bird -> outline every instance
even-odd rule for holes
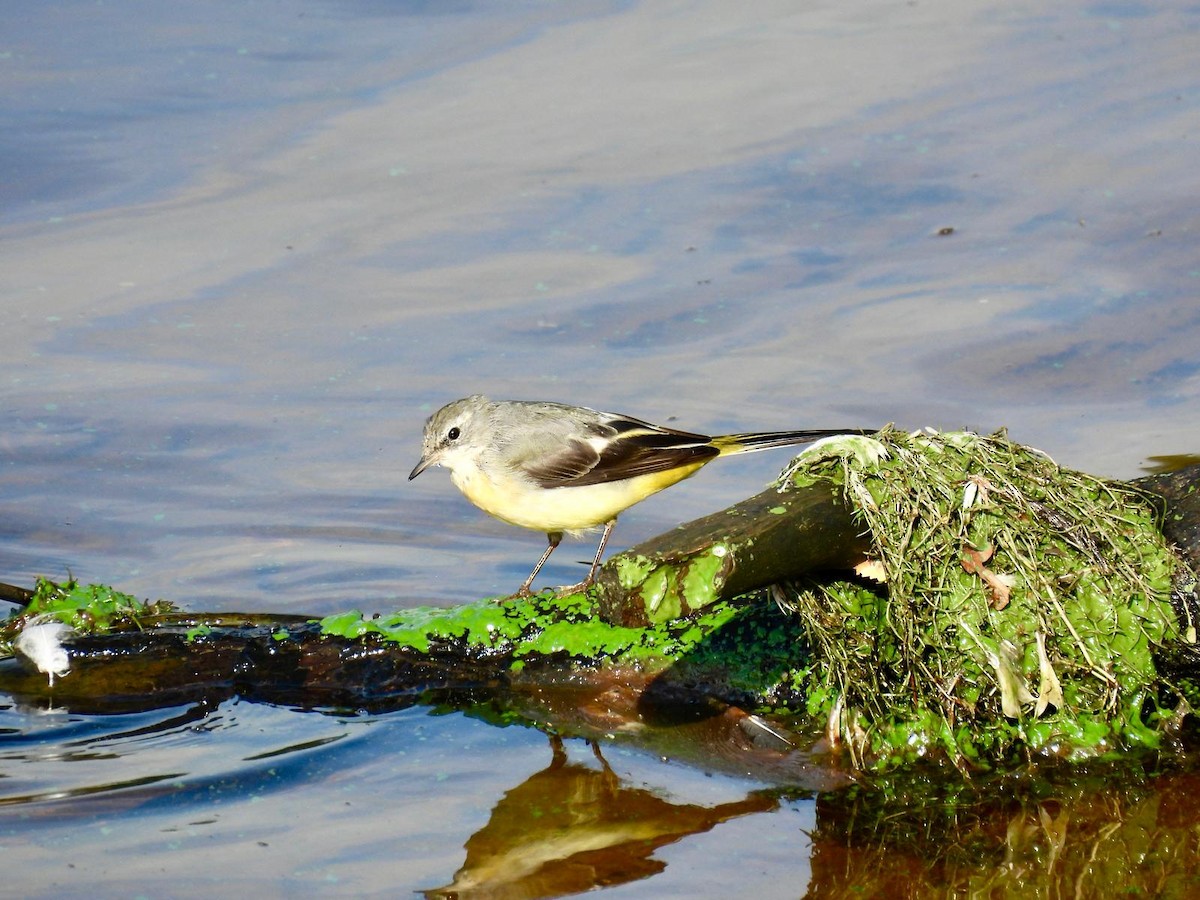
[[[712,436],[655,425],[635,417],[547,401],[495,400],[475,394],[449,403],[430,416],[424,425],[420,459],[409,475],[410,482],[433,465],[448,468],[453,484],[477,507],[503,522],[545,533],[549,544],[527,579],[510,598],[530,597],[533,581],[566,534],[577,535],[603,525],[603,531],[587,577],[577,585],[559,589],[563,595],[590,588],[620,512],[692,475],[715,458],[810,442],[837,435],[866,433],[863,429],[822,429],[740,433]]]

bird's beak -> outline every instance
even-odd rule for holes
[[[408,477],[408,480],[413,480],[432,464],[436,461],[431,457],[423,457],[413,469]]]

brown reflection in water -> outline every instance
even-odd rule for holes
[[[466,860],[449,885],[424,892],[427,898],[537,898],[558,896],[641,880],[664,870],[666,863],[651,857],[656,849],[692,834],[702,833],[731,818],[777,809],[778,799],[756,792],[739,801],[710,807],[673,803],[647,790],[625,786],[604,759],[596,743],[591,745],[600,768],[570,762],[559,739],[552,738],[553,757],[550,765],[511,790],[496,804],[487,824],[465,842]]]
[[[612,741],[711,772],[723,772],[801,791],[834,790],[855,782],[854,776],[826,754],[811,749],[821,735],[795,733],[785,722],[773,721],[669,679],[626,669],[574,673],[562,680],[543,679],[516,686],[507,697],[508,709],[519,712],[527,721],[543,723],[559,734],[593,740]]]
[[[1200,820],[1195,799],[1200,789],[1200,775],[1188,773],[1152,778],[1065,785],[1055,789],[991,789],[975,803],[962,797],[937,801],[935,785],[921,802],[910,804],[876,800],[855,790],[818,797],[817,827],[812,837],[810,900],[874,897],[989,897],[1099,898],[1117,896],[1184,898],[1200,896]]]
[[[1200,455],[1192,454],[1175,454],[1171,455],[1156,455],[1148,456],[1141,467],[1143,471],[1152,474],[1161,474],[1177,472],[1190,466],[1200,464]]]

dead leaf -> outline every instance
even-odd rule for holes
[[[882,561],[878,560],[867,559],[855,565],[853,571],[859,576],[879,583],[883,583],[887,581],[887,573]]]
[[[1045,635],[1038,630],[1035,634],[1039,661],[1040,678],[1039,685],[1039,696],[1037,700],[1035,715],[1040,718],[1049,706],[1053,706],[1058,709],[1062,709],[1064,705],[1064,699],[1061,685],[1047,653],[1045,642]]]
[[[961,561],[964,571],[977,576],[988,586],[991,596],[991,606],[996,610],[1002,610],[1008,605],[1014,580],[1012,576],[995,573],[986,567],[985,563],[992,558],[995,549],[990,545],[980,550],[968,545],[964,549]]]

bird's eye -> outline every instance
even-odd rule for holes
[[[461,433],[459,427],[453,427],[448,430],[447,436],[448,440],[453,441],[457,440]]]

